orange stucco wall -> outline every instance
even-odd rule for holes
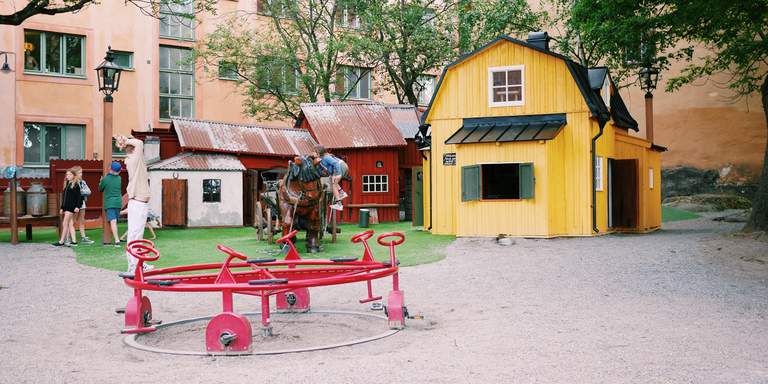
[[[23,122],[43,122],[80,124],[86,127],[86,159],[100,158],[103,127],[102,94],[98,91],[94,68],[102,61],[108,45],[116,50],[133,52],[133,70],[123,72],[119,90],[114,96],[114,134],[126,134],[133,130],[141,131],[169,126],[159,121],[159,45],[193,47],[195,43],[159,38],[159,20],[144,15],[136,8],[121,1],[104,1],[73,14],[63,14],[52,16],[34,16],[19,26],[0,26],[0,51],[9,51],[9,63],[14,71],[9,73],[0,73],[0,135],[10,140],[0,140],[0,164],[23,164]],[[24,72],[24,29],[85,35],[85,79],[28,74]],[[254,118],[243,115],[242,97],[233,81],[218,79],[214,71],[206,71],[199,62],[195,69],[195,118],[233,122],[255,122]],[[256,15],[256,1],[219,1],[216,15],[202,14],[196,29],[196,40],[200,41],[235,12],[253,14],[253,22],[267,27],[271,20]],[[389,93],[374,94],[375,100],[393,103],[397,100]],[[12,13],[12,2],[0,2],[0,13]],[[15,3],[17,7],[22,6],[23,1]],[[291,120],[282,125],[293,124]]]

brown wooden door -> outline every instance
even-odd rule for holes
[[[164,226],[187,226],[187,179],[162,179],[162,221]]]
[[[258,186],[259,174],[257,170],[249,170],[244,174],[243,187],[243,225],[247,226],[251,226],[255,225],[255,205],[258,200]]]
[[[610,171],[610,185],[609,189],[611,196],[611,218],[612,226],[618,228],[633,228],[637,227],[638,217],[638,163],[636,159],[628,159],[624,160],[611,160]]]

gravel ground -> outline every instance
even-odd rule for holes
[[[739,225],[699,219],[667,224],[664,230],[653,234],[546,240],[517,240],[514,245],[503,247],[488,239],[459,239],[449,247],[449,256],[441,262],[401,270],[401,280],[410,312],[422,312],[425,320],[412,320],[405,331],[376,342],[339,349],[281,356],[201,357],[159,355],[126,348],[119,333],[123,321],[113,310],[123,305],[131,293],[113,273],[76,264],[72,251],[44,245],[0,246],[0,383],[108,383],[119,382],[194,383],[282,382],[353,383],[451,383],[768,383],[768,243],[727,235]],[[150,293],[156,317],[168,321],[217,313],[221,300],[214,294],[173,295]],[[313,309],[365,310],[355,300],[363,296],[364,285],[313,289]],[[242,311],[259,310],[254,298],[237,298],[235,307]],[[382,281],[377,291],[386,291]]]

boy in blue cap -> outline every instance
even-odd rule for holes
[[[122,206],[122,194],[121,196],[122,181],[119,174],[123,166],[119,162],[113,161],[109,173],[100,179],[99,187],[99,191],[103,192],[104,196],[104,206],[111,229],[115,247],[121,247],[117,226],[117,222]]]

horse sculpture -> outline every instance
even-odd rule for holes
[[[283,235],[288,234],[292,229],[306,228],[306,244],[308,253],[316,253],[320,251],[319,238],[322,229],[322,219],[320,213],[320,203],[323,197],[324,190],[320,180],[321,175],[315,167],[312,160],[304,155],[289,162],[288,171],[284,177],[280,180],[278,192]]]

